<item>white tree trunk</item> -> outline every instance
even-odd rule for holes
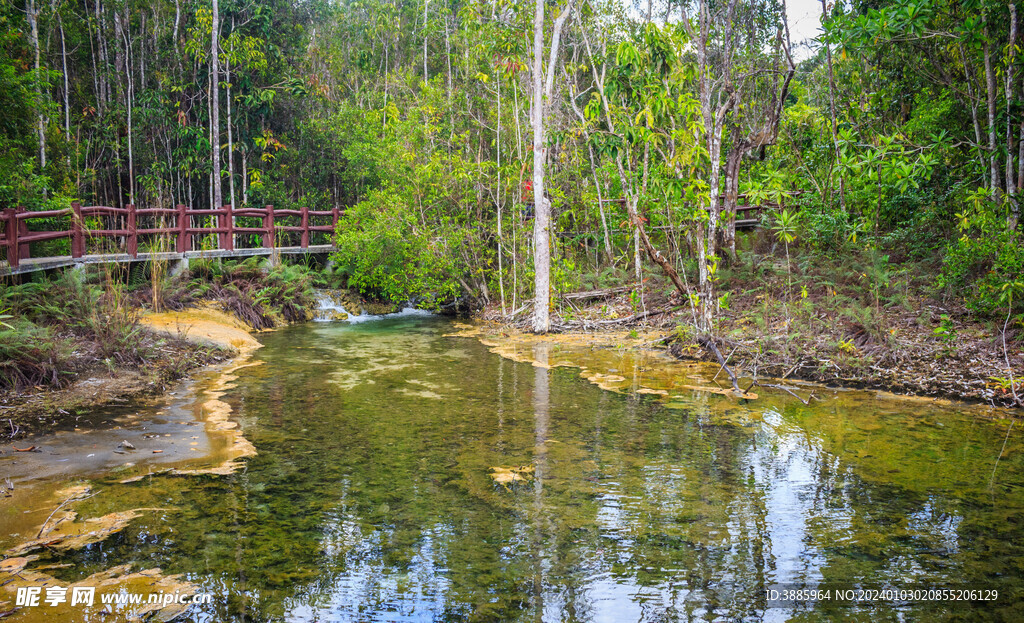
[[[551,205],[546,196],[544,185],[546,157],[546,131],[545,127],[546,101],[552,99],[555,69],[560,42],[561,31],[572,10],[571,0],[556,18],[553,24],[546,77],[543,64],[544,44],[544,0],[536,0],[534,27],[533,108],[533,185],[535,212],[534,231],[535,289],[534,332],[545,333],[550,330],[550,229]]]
[[[57,13],[61,45],[62,62],[64,90],[64,126],[65,140],[71,142],[70,113],[70,98],[69,77],[67,61],[67,51],[65,35],[62,19],[59,13]],[[69,152],[66,158],[66,164],[69,170],[71,169],[71,160]]]
[[[1001,189],[999,172],[996,119],[996,108],[997,86],[991,56],[990,44],[988,42],[988,28],[986,24],[985,29],[985,37],[983,46],[984,62],[986,77],[986,93],[987,99],[989,154],[991,190],[993,197],[998,197]]]
[[[128,32],[129,24],[126,15],[122,24],[121,32],[125,50],[125,76],[127,84],[127,137],[129,182],[128,203],[135,204],[135,180],[133,138],[133,114],[134,92],[133,67],[131,57],[131,43]]]
[[[427,61],[428,59],[428,37],[427,33],[428,19],[428,12],[429,0],[424,0],[423,25],[423,72],[424,82],[429,82],[428,67]]]
[[[230,202],[233,211],[236,207],[235,176],[234,171],[234,153],[232,120],[231,81],[230,63],[226,63],[226,79],[227,83],[226,94],[227,119],[228,157],[229,184]]]
[[[550,218],[550,206],[547,201],[544,189],[546,156],[544,114],[545,109],[543,60],[544,44],[544,0],[535,0],[534,34],[533,99],[533,186],[535,213],[534,226],[534,246],[535,294],[533,324],[534,332],[545,333],[550,330],[549,308],[550,304],[550,253],[549,240]]]
[[[1014,132],[1012,111],[1013,95],[1015,84],[1015,61],[1018,32],[1018,18],[1015,4],[1011,3],[1009,9],[1011,19],[1010,26],[1007,66],[1005,80],[1005,95],[1007,116],[1006,125],[1006,145],[1005,180],[1010,209],[1007,218],[1007,228],[1012,231],[1016,228],[1019,214],[1019,205],[1017,197],[1017,189],[1015,181],[1014,152]]]
[[[26,13],[30,28],[30,42],[33,48],[34,60],[36,95],[37,99],[36,104],[38,112],[37,117],[37,134],[39,154],[40,173],[44,172],[46,166],[45,119],[41,78],[41,53],[40,49],[38,17],[41,9],[35,0],[27,0],[26,7]]]
[[[219,145],[219,40],[220,20],[218,0],[212,0],[211,56],[210,66],[211,76],[211,133],[212,187],[211,208],[218,209],[222,206],[222,190]]]

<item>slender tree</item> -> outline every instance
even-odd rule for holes
[[[535,333],[547,333],[550,329],[550,235],[551,205],[545,191],[545,172],[547,151],[546,140],[546,102],[551,100],[554,87],[555,68],[558,56],[562,29],[572,10],[572,0],[567,3],[554,20],[550,43],[546,48],[544,32],[544,0],[536,0],[534,22],[532,125],[533,129],[533,187],[535,211],[534,230],[534,247],[535,291],[533,325]],[[549,56],[545,74],[544,55],[546,49]]]

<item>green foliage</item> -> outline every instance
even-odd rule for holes
[[[950,342],[956,339],[956,331],[952,324],[951,317],[947,314],[941,314],[939,326],[933,329],[933,334],[939,337],[944,342]]]
[[[960,238],[948,245],[937,284],[944,290],[964,297],[969,309],[988,316],[1006,308],[1006,303],[1017,310],[1023,309],[1021,301],[1007,303],[1003,299],[1007,284],[1015,282],[1024,272],[1024,243],[1017,232],[1007,231],[1005,227],[1005,207],[992,201],[983,190],[965,195],[962,209],[956,214],[957,228],[962,234]]]
[[[29,385],[42,383],[60,385],[74,377],[76,366],[101,361],[128,367],[144,365],[152,356],[152,345],[139,325],[137,312],[125,299],[122,286],[108,277],[102,282],[90,282],[70,271],[53,280],[44,280],[7,288],[0,295],[0,300],[14,312],[15,321],[0,331],[0,343],[8,361],[0,375],[0,385],[19,389]]]
[[[800,213],[784,209],[778,215],[778,219],[772,228],[778,240],[787,244],[793,243],[796,239],[800,217]]]
[[[468,271],[468,267],[460,264],[452,251],[461,245],[457,232],[451,227],[439,231],[425,226],[418,219],[414,207],[402,202],[399,196],[389,191],[372,192],[370,198],[350,209],[340,223],[336,240],[338,249],[331,258],[347,276],[349,285],[364,293],[397,303],[418,299],[428,306],[436,305],[458,296],[462,289],[458,280]]]

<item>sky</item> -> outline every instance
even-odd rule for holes
[[[820,0],[787,0],[787,11],[791,38],[794,48],[794,55],[797,60],[802,60],[812,55],[811,51],[801,43],[814,38],[820,33],[820,23],[822,12]]]

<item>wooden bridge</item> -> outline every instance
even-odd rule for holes
[[[69,209],[33,212],[12,208],[3,211],[0,220],[5,225],[0,247],[6,251],[7,264],[0,264],[0,276],[94,263],[117,263],[152,260],[173,261],[201,257],[244,257],[262,255],[327,253],[334,248],[330,241],[341,213],[338,207],[328,211],[314,211],[307,207],[297,210],[276,210],[271,206],[252,208],[191,209],[186,207],[140,209],[130,204],[123,208],[100,206],[83,206],[74,202]],[[32,244],[70,238],[70,255],[39,257],[32,257]],[[314,236],[326,239],[326,243],[310,244]],[[279,238],[288,238],[291,246],[279,245]],[[259,226],[241,226],[242,222],[258,222]],[[67,229],[52,229],[61,226],[64,218]],[[319,219],[323,224],[312,224],[311,219]],[[30,224],[43,227],[34,229]]]

